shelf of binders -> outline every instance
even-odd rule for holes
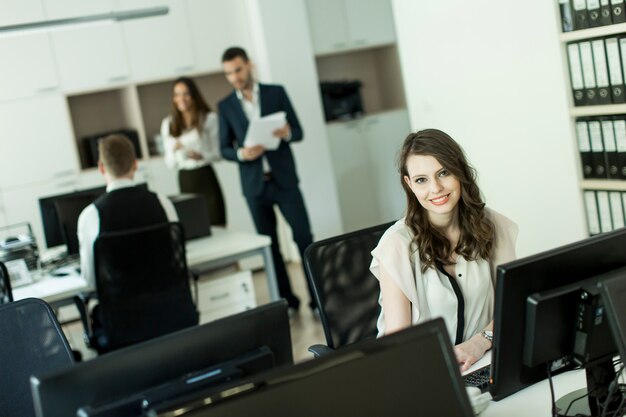
[[[605,37],[615,35],[626,34],[626,23],[618,23],[620,24],[615,24],[591,28],[567,32],[562,32],[559,39],[563,42],[569,42],[583,40],[591,38]]]

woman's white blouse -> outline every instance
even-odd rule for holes
[[[218,119],[216,113],[212,112],[206,116],[200,133],[196,128],[189,129],[183,132],[178,138],[183,146],[183,147],[175,151],[176,139],[170,133],[170,116],[166,117],[162,122],[161,129],[161,135],[164,141],[165,155],[165,161],[168,167],[186,170],[198,168],[209,164],[221,158],[218,143]],[[188,157],[187,154],[190,149],[200,153],[204,158],[200,160],[195,160]]]
[[[384,233],[375,249],[371,252],[373,257],[370,267],[371,272],[379,279],[381,266],[411,302],[412,323],[416,324],[441,316],[445,321],[448,332],[453,343],[456,337],[458,300],[447,276],[432,267],[421,273],[421,264],[418,253],[409,254],[412,233],[405,223],[405,219],[400,219]],[[483,330],[490,322],[493,316],[496,269],[498,265],[515,259],[515,246],[518,230],[517,225],[504,216],[492,210],[487,210],[487,217],[495,224],[495,246],[493,259],[490,263],[484,260],[468,261],[459,255],[455,266],[456,280],[463,295],[465,307],[465,327],[463,337],[464,341]],[[381,311],[378,321],[378,337],[385,335],[385,324],[381,293],[379,300]]]

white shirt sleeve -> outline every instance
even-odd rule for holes
[[[90,289],[95,289],[95,268],[93,252],[93,247],[96,239],[99,234],[99,229],[100,223],[98,211],[94,204],[89,204],[81,213],[78,219],[77,231],[79,243],[79,247],[81,270],[82,277],[86,280],[87,284]]]
[[[205,161],[209,162],[213,162],[221,159],[221,154],[219,148],[219,123],[218,118],[215,112],[212,112],[207,115],[203,128],[203,133],[200,139],[201,143],[200,148]]]
[[[164,118],[161,125],[161,136],[163,140],[163,144],[165,153],[164,157],[167,166],[171,168],[177,168],[176,157],[176,152],[174,149],[176,141],[170,134],[170,121],[169,117]]]

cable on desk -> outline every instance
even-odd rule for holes
[[[549,383],[551,398],[552,405],[551,407],[552,417],[557,417],[556,406],[554,390],[551,371],[551,366],[550,362],[546,362],[547,368],[547,372]]]

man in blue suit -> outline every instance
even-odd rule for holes
[[[227,79],[235,90],[218,104],[219,114],[220,147],[223,158],[239,163],[241,186],[258,233],[270,236],[272,243],[272,252],[280,294],[287,300],[290,308],[296,312],[301,301],[293,294],[283,259],[279,249],[274,209],[274,205],[278,206],[291,228],[302,259],[306,248],[312,241],[312,237],[309,220],[303,198],[298,186],[298,178],[290,144],[302,140],[303,133],[295,112],[283,87],[278,85],[261,84],[255,81],[252,75],[252,64],[243,48],[233,47],[225,51],[222,58],[223,68]],[[276,150],[266,150],[262,145],[244,146],[244,141],[250,121],[280,111],[286,112],[286,124],[272,133],[281,140]],[[312,300],[310,306],[315,307]],[[313,300],[310,286],[309,291]]]

